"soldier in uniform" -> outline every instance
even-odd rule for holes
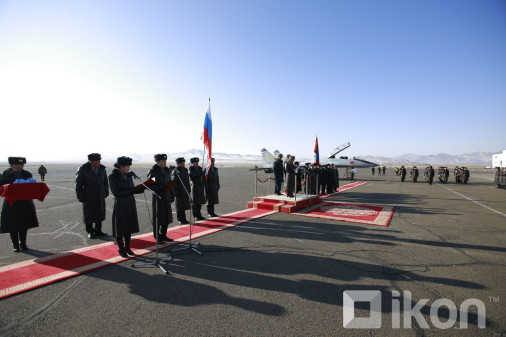
[[[406,175],[406,170],[403,164],[400,169],[401,181],[402,182],[404,182]]]
[[[204,172],[202,167],[198,166],[199,160],[198,156],[190,159],[191,167],[190,165],[189,171],[191,186],[193,203],[193,207],[192,211],[193,215],[196,220],[205,220],[201,213],[201,209],[202,205],[206,203],[205,195],[204,176]]]
[[[109,176],[109,183],[111,191],[114,196],[114,205],[112,219],[113,236],[114,236],[118,245],[118,252],[120,256],[126,258],[130,255],[135,255],[130,248],[131,234],[139,232],[139,228],[136,205],[134,194],[143,193],[145,186],[134,186],[133,178],[134,173],[129,171],[132,163],[132,159],[128,157],[123,156],[118,158],[114,166],[115,168]]]
[[[280,154],[277,156],[279,157],[274,160],[273,167],[273,171],[275,186],[275,194],[278,195],[282,195],[281,192],[282,184],[284,181],[284,169],[282,160],[283,156],[284,155]]]
[[[176,159],[177,168],[173,171],[174,175],[173,180],[177,182],[175,190],[175,194],[176,208],[177,218],[180,224],[187,224],[190,222],[186,219],[186,215],[185,211],[190,209],[190,203],[189,194],[191,189],[189,179],[188,169],[185,168],[185,159],[181,157]]]
[[[105,220],[106,214],[105,199],[109,194],[109,187],[106,170],[105,166],[100,164],[101,156],[99,153],[92,153],[88,155],[88,162],[82,165],[77,171],[75,181],[75,189],[78,200],[82,203],[83,211],[83,219],[88,234],[88,238],[92,239],[98,236],[108,236],[102,230],[102,221]],[[95,227],[92,226],[94,222]]]
[[[419,172],[416,166],[413,166],[413,167],[410,173],[411,175],[412,180],[415,184],[416,183],[419,175]]]
[[[501,183],[501,169],[498,167],[496,167],[495,178],[495,182],[497,186],[497,188],[502,188]]]
[[[460,169],[457,165],[454,170],[454,173],[455,183],[460,183]]]
[[[435,172],[432,166],[429,166],[429,184],[432,184],[433,183],[434,175],[435,177]]]
[[[467,167],[462,167],[461,174],[461,182],[466,185],[469,179],[470,175],[469,169],[468,171]]]
[[[290,156],[286,162],[285,166],[285,170],[287,178],[287,196],[290,197],[294,197],[296,179],[295,178],[295,170],[294,161],[295,157],[294,156]]]
[[[295,170],[296,190],[297,193],[302,191],[302,184],[303,170],[300,166],[300,162],[296,161],[294,163]]]
[[[503,167],[502,171],[501,172],[500,184],[502,189],[506,189],[506,167]]]
[[[152,197],[152,208],[153,220],[152,225],[153,229],[153,233],[155,240],[158,238],[158,243],[162,244],[164,240],[170,242],[174,240],[167,237],[167,232],[169,224],[173,222],[173,218],[171,204],[175,199],[174,191],[167,188],[167,183],[172,181],[172,172],[174,168],[173,166],[167,167],[167,154],[157,154],[153,157],[156,162],[147,174],[147,179],[154,179],[155,183],[150,187],[161,199],[153,194]],[[157,227],[158,229],[158,237],[157,234]]]
[[[218,193],[220,189],[220,186],[218,170],[215,166],[215,158],[211,158],[211,165],[205,169],[204,174],[206,178],[205,183],[205,187],[207,206],[207,212],[210,217],[215,217],[219,216],[215,213],[214,205],[219,203],[219,197]]]
[[[11,204],[6,200],[4,200],[1,213],[0,233],[10,233],[14,253],[15,252],[25,251],[29,249],[26,244],[27,234],[28,229],[38,227],[39,225],[33,200],[19,200]],[[13,183],[18,179],[28,179],[32,178],[32,174],[24,169],[24,164],[26,164],[26,158],[22,157],[9,157],[8,161],[10,168],[4,171],[0,177],[0,186]]]

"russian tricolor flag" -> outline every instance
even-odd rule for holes
[[[316,138],[314,150],[314,162],[315,164],[319,164],[319,152],[318,139],[316,135]]]
[[[211,116],[210,99],[209,100],[208,106],[207,110],[204,123],[203,137],[202,137],[205,148],[207,148],[208,154],[208,167],[207,174],[208,172],[209,172],[209,168],[211,164],[212,152],[212,120]]]

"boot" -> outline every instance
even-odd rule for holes
[[[164,225],[160,227],[160,232],[158,237],[163,241],[171,242],[174,240],[172,239],[167,237],[166,232],[167,234],[168,225]]]
[[[136,254],[130,249],[131,235],[128,235],[124,237],[125,239],[125,252],[129,255],[133,256]]]
[[[128,255],[126,253],[124,244],[123,239],[123,237],[118,237],[120,236],[116,237],[116,241],[118,245],[118,252],[120,256],[124,258],[128,258]]]
[[[179,224],[189,224],[188,220],[187,222],[185,211],[177,211],[177,218],[179,222]]]
[[[197,221],[205,220],[201,213],[201,205],[195,205],[193,209],[193,213],[194,217]]]
[[[24,230],[19,232],[20,248],[24,251],[29,250],[29,249],[26,244],[27,234],[27,230]]]
[[[214,209],[214,205],[207,205],[207,207],[208,215],[212,217],[217,217],[219,216],[215,213]]]
[[[16,252],[21,252],[20,246],[19,243],[19,239],[18,232],[10,232],[10,235],[13,247],[13,251]]]
[[[104,233],[102,230],[102,223],[100,222],[96,222],[94,232],[96,236],[107,236],[107,233]]]

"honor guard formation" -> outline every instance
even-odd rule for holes
[[[134,254],[130,248],[131,235],[140,231],[134,194],[142,193],[147,189],[152,190],[152,215],[153,237],[160,243],[173,240],[167,236],[167,228],[173,221],[171,204],[175,202],[178,224],[188,224],[185,211],[191,209],[195,220],[204,220],[201,211],[202,205],[207,204],[207,214],[211,217],[217,217],[214,206],[219,203],[218,193],[220,188],[218,169],[214,165],[215,161],[212,157],[209,167],[204,170],[199,165],[199,158],[190,158],[191,165],[189,169],[185,167],[185,158],[176,158],[176,167],[172,166],[167,167],[167,154],[155,154],[154,159],[155,163],[147,174],[147,179],[144,183],[131,169],[132,158],[122,156],[117,158],[112,173],[107,175],[106,167],[100,163],[102,158],[99,153],[90,153],[88,157],[88,161],[79,167],[75,176],[75,190],[78,201],[82,204],[83,220],[89,239],[109,235],[102,230],[102,223],[106,217],[106,205],[105,200],[109,195],[109,190],[114,197],[114,203],[112,217],[112,234],[116,241],[119,255],[123,257]],[[11,203],[4,199],[1,215],[1,233],[10,233],[14,253],[29,250],[26,242],[28,229],[39,226],[35,206],[33,200],[18,200]],[[36,182],[31,173],[25,170],[26,157],[8,157],[10,167],[0,175],[0,186],[28,182]],[[42,164],[38,171],[43,182],[47,169]],[[139,180],[140,184],[134,184],[134,178]]]

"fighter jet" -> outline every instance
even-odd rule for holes
[[[335,149],[329,154],[328,159],[320,162],[321,165],[329,164],[333,164],[337,167],[344,168],[365,168],[379,166],[378,164],[361,159],[356,157],[350,158],[343,156],[336,158],[337,154],[351,146],[349,142],[343,144]],[[272,173],[272,169],[274,160],[278,156],[279,152],[278,150],[274,151],[274,156],[267,150],[264,147],[261,151],[262,155],[262,161],[263,167],[251,170],[262,170],[266,173]]]

